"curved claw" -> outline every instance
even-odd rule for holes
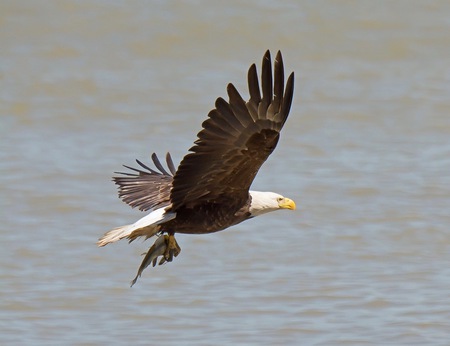
[[[168,239],[166,240],[167,246],[164,253],[164,257],[165,261],[170,262],[174,259],[173,258],[178,256],[181,251],[181,249],[175,239],[174,235],[170,234],[169,236],[168,234]]]

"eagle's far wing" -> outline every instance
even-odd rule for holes
[[[272,78],[271,58],[268,50],[263,57],[261,78],[262,86],[262,97],[260,91],[256,67],[253,63],[248,72],[249,101],[245,102],[232,83],[227,88],[229,103],[222,98],[216,99],[215,108],[208,115],[208,119],[201,124],[203,128],[198,134],[198,138],[190,149],[191,152],[184,157],[174,177],[170,198],[174,212],[182,206],[190,208],[205,202],[216,203],[224,202],[228,197],[234,201],[244,203],[247,199],[250,186],[261,166],[276,147],[279,138],[279,134],[288,116],[293,98],[294,78],[294,72],[289,76],[285,88],[284,83],[284,70],[282,56],[279,51],[274,61],[274,82]]]
[[[169,169],[170,173],[163,167],[155,153],[152,153],[152,160],[158,171],[154,170],[138,160],[135,161],[142,167],[140,169],[123,165],[127,168],[137,173],[132,173],[114,172],[124,176],[113,177],[113,181],[118,185],[118,189],[119,197],[133,208],[138,207],[140,210],[145,211],[166,206],[170,204],[170,191],[172,187],[173,176],[175,173],[175,168],[169,152],[166,156],[166,162]]]

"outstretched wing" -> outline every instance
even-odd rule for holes
[[[191,208],[204,202],[219,203],[229,198],[238,203],[244,203],[247,199],[250,186],[261,166],[276,147],[279,137],[279,133],[285,122],[289,113],[293,97],[294,79],[294,72],[290,76],[284,88],[284,70],[282,56],[278,51],[274,64],[274,82],[272,78],[272,73],[270,52],[268,50],[263,57],[261,78],[262,86],[262,97],[260,91],[256,67],[253,63],[248,72],[249,101],[245,102],[232,83],[227,88],[229,103],[222,98],[216,99],[215,108],[209,114],[207,120],[203,122],[202,127],[194,146],[190,148],[191,152],[184,157],[174,177],[170,198],[172,203],[172,210],[176,211],[180,207],[186,207]]]
[[[127,168],[137,173],[132,173],[114,172],[124,176],[113,177],[113,181],[118,185],[119,197],[126,203],[133,207],[137,207],[143,211],[163,207],[170,204],[170,191],[172,187],[173,176],[176,170],[169,152],[166,156],[166,162],[170,173],[167,172],[160,162],[156,154],[154,152],[151,157],[154,164],[159,171],[154,170],[138,160],[135,161],[142,167],[140,169],[123,165]]]

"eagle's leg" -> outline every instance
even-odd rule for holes
[[[174,259],[173,258],[178,256],[181,251],[181,249],[176,240],[174,236],[174,234],[169,234],[166,238],[166,248],[164,253],[164,257],[165,261],[170,262]]]

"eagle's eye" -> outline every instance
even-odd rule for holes
[[[284,199],[282,197],[278,197],[277,200],[277,202],[280,202]]]

